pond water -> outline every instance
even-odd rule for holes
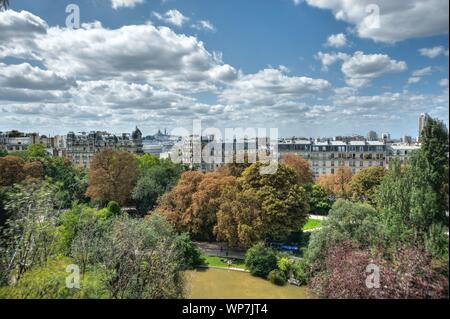
[[[187,272],[186,276],[188,293],[187,297],[191,299],[284,299],[308,299],[313,298],[312,295],[306,287],[298,287],[290,285],[280,287],[260,278],[254,277],[247,273],[228,270],[214,269],[200,269]]]

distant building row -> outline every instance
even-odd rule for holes
[[[302,138],[280,139],[276,148],[267,140],[258,140],[238,142],[236,140],[227,142],[215,141],[213,136],[203,137],[192,137],[183,139],[179,137],[171,136],[165,130],[154,135],[143,138],[141,131],[137,127],[131,134],[127,133],[116,135],[107,132],[93,131],[89,133],[78,133],[70,132],[65,136],[48,137],[34,133],[26,134],[14,131],[4,133],[0,132],[0,148],[10,152],[26,150],[30,144],[43,144],[50,156],[67,157],[73,164],[87,169],[96,153],[106,149],[121,150],[137,154],[147,153],[166,158],[186,164],[192,168],[204,171],[213,171],[231,160],[241,160],[246,157],[252,159],[261,156],[271,156],[279,160],[287,153],[298,154],[310,162],[311,168],[316,178],[326,174],[334,174],[339,167],[350,167],[354,173],[366,167],[377,166],[387,167],[392,158],[398,158],[404,163],[412,152],[420,148],[419,138],[415,141],[407,135],[398,141],[393,141],[389,133],[383,133],[380,139],[375,131],[370,131],[366,137],[358,135],[350,136],[339,136],[332,139],[319,139],[315,140]],[[419,137],[430,117],[428,114],[424,113],[419,116]],[[213,148],[205,153],[204,148],[213,144]]]
[[[278,141],[277,148],[267,140],[263,141],[258,140],[238,142],[236,140],[227,142],[214,141],[214,137],[202,137],[201,142],[192,137],[185,140],[179,149],[173,151],[173,156],[180,158],[181,162],[193,168],[197,168],[203,171],[213,171],[227,163],[232,159],[241,160],[251,158],[255,159],[258,153],[281,161],[286,154],[296,154],[308,160],[315,178],[329,174],[334,174],[339,167],[348,167],[355,173],[362,169],[375,166],[388,167],[390,162],[394,158],[399,158],[401,162],[405,163],[413,151],[420,149],[420,144],[396,143],[388,143],[384,141],[354,140],[350,141],[334,140],[319,141],[315,140],[283,139]]]
[[[105,132],[95,131],[88,133],[75,134],[74,132],[68,132],[66,140],[66,155],[74,165],[80,166],[88,169],[91,161],[95,154],[103,150],[118,150],[138,154],[143,154],[142,132],[136,127],[135,131],[130,134],[125,133],[121,135],[116,135]]]

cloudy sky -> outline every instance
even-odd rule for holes
[[[204,127],[278,127],[281,136],[329,136],[358,133],[365,134],[370,130],[389,132],[394,136],[417,135],[418,117],[421,112],[427,112],[448,122],[448,58],[449,1],[443,0],[180,0],[10,0],[11,9],[0,13],[0,131],[15,129],[51,134],[97,129],[104,129],[114,132],[131,131],[136,124],[147,134],[153,133],[159,128],[191,127],[193,119],[202,119]],[[66,25],[66,6],[72,3],[79,5],[81,26]]]

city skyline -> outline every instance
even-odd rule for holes
[[[414,142],[419,142],[420,137],[420,133],[423,129],[427,121],[432,117],[427,113],[421,113],[418,117],[418,122],[416,135],[408,135],[406,134],[399,136],[392,135],[390,130],[381,132],[374,129],[367,130],[366,133],[337,134],[328,136],[324,135],[312,136],[292,135],[288,136],[278,136],[279,139],[288,139],[295,138],[300,139],[304,138],[308,139],[347,138],[356,137],[354,138],[362,137],[368,140],[386,140],[384,139],[401,140],[407,138]],[[112,130],[91,129],[78,131],[76,130],[69,131],[59,134],[47,134],[37,131],[30,130],[28,131],[22,131],[15,128],[0,132],[4,134],[14,132],[28,135],[31,134],[36,134],[49,137],[56,136],[65,136],[70,133],[84,134],[88,134],[92,132],[97,132],[106,133],[112,135],[124,135],[122,134],[132,135],[131,131],[124,131],[120,132]],[[181,137],[186,135],[177,134],[182,131],[189,132],[190,135],[195,128],[195,127],[190,128],[182,127],[173,129],[172,131],[165,128],[158,127],[156,131],[141,133],[144,139],[160,135],[165,136]],[[237,132],[244,132],[249,129],[253,129],[257,130],[257,128],[227,128],[222,133],[226,134],[226,131],[230,129]],[[200,127],[203,136],[209,135],[208,130],[217,128],[205,127]],[[133,131],[139,129],[137,125],[136,125]],[[442,121],[446,126],[446,123],[440,119],[435,120]]]
[[[388,1],[355,1],[351,9],[344,1],[294,0],[248,1],[238,4],[232,1],[118,1],[114,0],[58,1],[39,1],[11,0],[11,10],[0,13],[0,131],[16,129],[54,135],[75,131],[104,130],[114,132],[131,132],[136,125],[147,135],[161,128],[191,127],[192,120],[201,119],[206,127],[228,128],[246,127],[277,127],[282,137],[299,136],[318,137],[359,134],[364,136],[371,130],[381,134],[388,131],[393,137],[418,136],[418,115],[425,112],[448,123],[448,1],[438,0],[428,1],[425,6],[421,0],[393,4]],[[66,26],[66,6],[72,3],[78,4],[80,11],[80,28],[71,29]],[[379,24],[368,26],[366,11],[373,2],[379,10]],[[418,16],[424,23],[414,24]]]

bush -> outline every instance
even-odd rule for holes
[[[66,279],[71,273],[66,271],[67,267],[75,262],[72,259],[65,258],[51,258],[44,266],[35,268],[25,273],[21,280],[15,286],[6,286],[0,288],[0,299],[92,299],[107,298],[108,294],[106,288],[103,284],[103,279],[104,273],[99,270],[84,273],[80,278],[80,289],[75,288],[71,289],[66,287]]]
[[[434,267],[431,255],[426,253],[423,249],[411,246],[401,246],[389,256],[387,250],[375,253],[369,249],[359,246],[349,240],[331,248],[325,261],[325,268],[314,276],[310,283],[311,287],[321,298],[340,299],[366,299],[370,298],[383,299],[411,299],[448,298],[448,262],[438,268]],[[369,273],[366,267],[371,264],[379,267],[380,289],[372,289],[367,287],[366,283]]]
[[[271,248],[267,248],[264,244],[260,243],[255,245],[248,250],[245,258],[245,262],[247,269],[249,269],[251,274],[258,277],[267,278],[268,275],[272,270],[277,269],[277,257],[275,252]]]
[[[302,261],[296,262],[293,266],[293,275],[295,279],[299,281],[300,285],[304,285],[308,284],[309,281],[311,276],[310,268],[311,268],[309,264],[304,260],[300,260]]]
[[[430,228],[429,232],[426,237],[425,244],[426,250],[434,256],[434,257],[439,258],[448,259],[449,251],[449,238],[446,234],[446,227],[440,224],[433,224]]]
[[[353,241],[364,246],[369,246],[379,242],[382,232],[382,227],[379,214],[374,208],[367,204],[355,203],[339,199],[334,205],[329,214],[329,218],[323,222],[322,227],[319,231],[315,232],[311,235],[307,252],[305,257],[311,265],[322,262],[326,257],[328,249],[335,244],[349,240]]]
[[[205,264],[200,251],[191,240],[188,233],[184,233],[180,235],[175,239],[175,244],[177,249],[180,253],[183,261],[182,264],[184,269],[192,269],[200,265]]]
[[[121,209],[120,205],[116,202],[114,201],[110,201],[107,206],[108,211],[114,216],[116,216],[120,214],[121,213]]]
[[[268,275],[268,280],[272,283],[279,286],[283,286],[286,285],[287,281],[287,279],[283,271],[278,269],[274,270],[272,270]]]

